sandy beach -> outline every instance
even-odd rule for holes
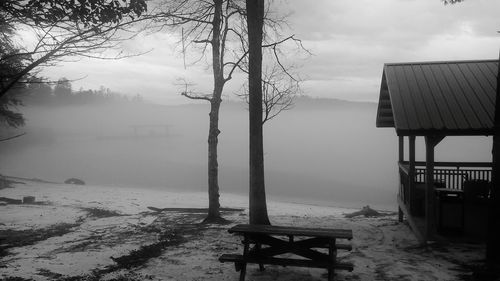
[[[227,253],[242,253],[241,238],[228,233],[227,229],[236,224],[248,222],[247,197],[238,195],[221,194],[221,206],[226,208],[222,215],[231,222],[226,225],[211,225],[201,224],[205,214],[197,208],[206,208],[206,193],[178,192],[132,188],[55,184],[32,181],[25,181],[0,191],[0,197],[21,199],[25,196],[36,196],[35,204],[0,204],[0,279],[9,280],[238,280],[239,273],[235,271],[234,264],[218,262],[218,256]],[[449,244],[435,243],[423,246],[418,243],[407,224],[398,222],[396,213],[386,213],[378,217],[358,216],[346,219],[345,214],[354,213],[356,209],[337,208],[268,201],[270,221],[275,225],[352,229],[354,237],[352,241],[353,250],[341,255],[340,259],[354,263],[354,272],[336,271],[336,280],[467,280],[474,266],[479,264],[484,255],[484,244]],[[326,280],[326,270],[291,267],[268,266],[261,272],[256,265],[249,265],[246,280]]]

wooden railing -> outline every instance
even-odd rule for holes
[[[491,163],[463,163],[441,162],[436,162],[434,170],[434,180],[437,185],[443,185],[440,187],[456,190],[463,190],[463,183],[468,180],[482,180],[491,181]],[[415,182],[425,183],[426,172],[425,163],[421,162],[417,162],[416,165]]]
[[[455,190],[463,190],[463,183],[468,180],[482,180],[491,181],[491,171],[492,163],[453,162],[436,162],[434,166],[434,177],[435,185],[444,188]],[[400,184],[399,195],[402,201],[409,207],[414,203],[415,195],[415,190],[410,190],[410,180],[409,162],[399,162]],[[413,186],[420,184],[425,184],[426,178],[426,173],[425,162],[420,162],[415,162],[415,171],[413,180],[415,184]]]

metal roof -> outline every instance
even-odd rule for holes
[[[421,62],[413,63],[393,63],[384,65],[376,122],[377,127],[394,127],[399,135],[491,135],[493,128],[498,66],[498,60]]]

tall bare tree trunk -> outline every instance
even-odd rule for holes
[[[208,185],[209,205],[207,219],[206,217],[205,222],[213,222],[221,218],[220,214],[218,174],[218,136],[220,132],[218,125],[220,102],[220,98],[218,101],[211,100],[211,109],[209,115],[210,124],[209,125],[208,148]]]
[[[498,270],[500,269],[500,243],[499,239],[500,235],[500,163],[498,162],[500,159],[500,62],[499,64],[497,75],[497,82],[495,106],[494,129],[493,141],[492,158],[493,165],[492,172],[492,186],[489,203],[488,214],[488,227],[486,256],[488,265]]]
[[[267,212],[264,172],[262,116],[262,42],[263,28],[264,6],[264,0],[246,0],[249,49],[249,133],[249,144],[250,156],[249,154],[250,170],[249,203],[249,208],[250,224],[270,224]]]
[[[219,195],[218,172],[218,135],[220,134],[219,125],[219,112],[221,101],[221,97],[224,85],[223,69],[221,63],[221,52],[220,48],[221,44],[221,40],[220,36],[221,26],[222,8],[223,0],[214,0],[214,15],[212,23],[213,32],[211,45],[212,47],[212,63],[214,79],[214,88],[212,97],[210,100],[209,127],[208,144],[208,186],[209,204],[208,215],[204,222],[216,222],[221,220],[220,211]]]

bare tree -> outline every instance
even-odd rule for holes
[[[243,59],[243,55],[239,56],[229,52],[227,44],[229,37],[235,36],[239,39],[238,26],[241,19],[242,9],[236,1],[224,0],[203,1],[186,0],[182,1],[165,1],[158,7],[159,11],[157,20],[161,27],[169,27],[181,33],[181,40],[184,54],[189,47],[196,45],[200,52],[200,59],[206,55],[210,49],[210,53],[214,86],[211,94],[194,93],[189,90],[186,83],[186,88],[182,93],[185,97],[196,100],[204,100],[210,103],[208,142],[208,187],[209,203],[208,214],[205,220],[207,223],[224,221],[220,215],[218,172],[218,137],[220,133],[219,126],[219,113],[223,90],[226,83],[230,80],[239,63]]]
[[[264,77],[262,82],[263,92],[263,124],[279,115],[283,111],[291,109],[293,107],[295,98],[300,92],[298,81],[288,77],[279,69],[273,67],[270,71],[263,74]]]
[[[262,52],[263,32],[264,14],[264,0],[246,0],[249,50],[249,59],[248,68],[249,74],[248,78],[249,92],[249,120],[250,124],[249,137],[250,174],[249,197],[249,206],[250,224],[270,224],[268,216],[265,189],[264,171],[262,117]]]
[[[300,81],[293,77],[292,77],[279,66],[274,64],[273,66],[265,69],[262,74],[262,89],[263,95],[262,104],[263,118],[262,122],[263,124],[279,115],[282,112],[293,108],[295,99],[301,93],[300,84],[299,86]],[[243,88],[243,93],[237,95],[241,98],[248,104],[249,100],[248,84],[246,83]]]
[[[104,55],[104,51],[117,47],[124,40],[129,39],[137,33],[129,28],[135,23],[144,19],[140,17],[147,8],[145,0],[108,0],[68,1],[53,0],[39,1],[23,1],[5,0],[0,3],[0,21],[2,36],[8,36],[2,31],[11,28],[26,30],[30,32],[32,38],[26,38],[31,44],[2,53],[0,60],[1,65],[21,62],[16,71],[1,77],[0,86],[0,98],[4,97],[8,91],[42,67],[53,65],[62,60],[71,57],[121,58],[128,55],[119,52],[111,57]],[[127,34],[127,30],[132,32]]]
[[[195,63],[205,57],[210,57],[214,85],[211,93],[194,93],[186,87],[182,94],[188,98],[196,100],[204,100],[210,103],[208,142],[208,188],[209,202],[208,215],[204,222],[219,222],[224,221],[220,215],[218,172],[218,137],[221,132],[219,128],[219,112],[222,100],[222,96],[226,83],[230,81],[237,70],[245,71],[249,52],[247,36],[246,11],[243,0],[217,0],[205,1],[187,0],[179,1],[169,0],[161,3],[153,14],[156,14],[157,20],[161,28],[170,28],[177,32],[181,37],[180,41],[184,55],[189,48],[193,48],[201,54]],[[280,37],[279,30],[283,19],[276,18],[269,21],[269,40],[275,40],[267,46],[274,47],[276,58],[280,55],[277,46],[287,41],[294,41],[293,35],[279,41],[275,39]]]

